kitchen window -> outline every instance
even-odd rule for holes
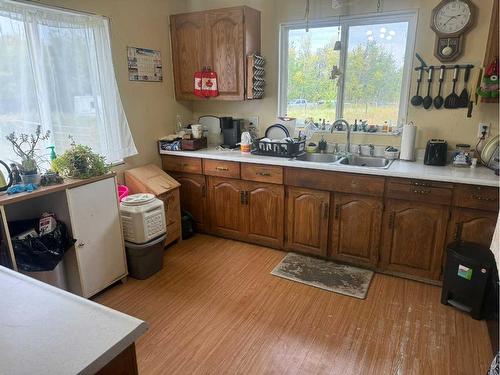
[[[352,123],[357,119],[367,120],[369,124],[383,125],[385,121],[390,125],[398,123],[406,118],[416,26],[417,12],[393,12],[367,16],[353,16],[324,20],[286,24],[281,25],[279,104],[279,114],[301,119],[310,118],[328,121],[343,118]]]
[[[107,162],[115,163],[137,153],[119,95],[112,61],[109,26],[109,20],[101,16],[80,13],[19,2],[0,0],[0,160],[18,160],[6,138],[11,132],[33,134],[39,125],[43,132],[50,130],[50,138],[40,147],[39,154],[43,155],[42,165],[47,166],[49,151],[43,148],[54,145],[59,155],[71,145],[70,135],[78,143],[86,145],[106,157]]]

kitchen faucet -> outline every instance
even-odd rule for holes
[[[346,152],[350,153],[351,151],[351,129],[349,124],[346,120],[342,119],[339,119],[335,121],[332,127],[332,132],[338,125],[342,125],[346,127],[347,135],[347,141],[346,148]]]

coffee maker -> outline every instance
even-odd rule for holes
[[[223,143],[221,146],[224,148],[231,148],[229,149],[237,148],[239,143],[241,142],[241,130],[243,126],[243,119],[234,119],[231,117],[220,117],[220,123],[223,136]]]

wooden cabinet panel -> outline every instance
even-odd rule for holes
[[[200,158],[189,157],[169,155],[162,155],[162,162],[163,170],[168,171],[189,173],[202,174],[202,159]]]
[[[380,235],[383,206],[382,199],[358,195],[342,194],[335,193],[331,213],[331,229],[330,256],[335,259],[367,266],[372,267],[376,267],[378,260],[378,250]]]
[[[439,280],[441,272],[441,264],[446,234],[446,225],[448,217],[448,207],[444,206],[397,200],[387,200],[383,221],[380,267],[383,270],[396,272],[400,274],[410,275],[426,279]]]
[[[469,185],[456,185],[454,193],[453,202],[454,206],[494,211],[498,212],[499,208],[499,192],[498,188]]]
[[[245,217],[244,194],[244,182],[239,180],[213,177],[209,177],[209,196],[210,218],[211,231],[215,234],[236,239],[242,239],[242,234],[245,230]]]
[[[207,51],[206,18],[204,12],[198,12],[194,13],[182,14],[170,17],[173,67],[176,100],[192,100],[198,98],[193,94],[194,86],[194,73],[201,70],[204,66],[208,65]]]
[[[293,186],[331,191],[358,194],[362,194],[376,196],[383,196],[385,185],[385,178],[378,176],[372,176],[339,172],[334,172],[296,168],[286,168],[285,173],[285,184]]]
[[[320,256],[326,256],[328,237],[329,204],[330,198],[330,193],[326,192],[300,188],[289,187],[287,197],[287,219],[286,246],[287,249]]]
[[[218,74],[218,85],[219,95],[209,100],[245,100],[245,82],[246,56],[251,54],[260,52],[260,12],[249,7],[241,6],[171,16],[171,28],[172,50],[175,90],[177,100],[207,100],[193,95],[194,82],[193,73],[200,70],[205,66],[210,67]]]
[[[247,225],[246,236],[248,240],[265,246],[280,248],[283,246],[284,226],[284,186],[280,185],[266,184],[262,183],[246,182],[245,187],[246,200],[247,210],[246,214],[248,218]]]
[[[169,192],[159,195],[158,194],[158,199],[162,200],[164,204],[167,234],[166,238],[164,242],[164,246],[166,246],[181,238],[182,235],[181,230],[181,223],[180,202],[179,189],[176,189]]]
[[[240,179],[240,163],[236,162],[219,160],[203,159],[203,170],[205,175],[212,176],[220,177],[235,178]]]
[[[447,188],[434,187],[430,187],[418,185],[397,183],[391,181],[387,183],[386,192],[386,197],[391,198],[425,202],[446,205],[450,205],[452,198],[452,190]]]
[[[244,52],[243,15],[243,8],[233,8],[207,11],[207,30],[209,41],[208,45],[210,46],[209,63],[213,70],[218,73],[218,84],[219,94],[218,99],[235,100],[244,100]]]
[[[180,189],[180,195],[181,207],[192,215],[196,225],[196,229],[199,231],[204,232],[208,231],[207,198],[207,190],[205,176],[192,174],[173,174],[174,178],[181,184]]]
[[[459,240],[478,243],[489,248],[490,247],[498,216],[496,212],[461,208],[454,208],[452,211],[451,219],[448,226],[447,244]]]
[[[256,164],[242,163],[241,166],[241,178],[245,180],[278,184],[283,184],[283,169],[281,166],[263,165]]]

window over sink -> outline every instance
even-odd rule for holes
[[[357,119],[367,120],[369,124],[381,125],[385,123],[395,125],[406,118],[416,26],[417,12],[390,12],[365,16],[352,16],[313,21],[306,25],[305,21],[282,24],[280,32],[280,59],[279,114],[301,119],[312,118],[316,121],[320,119],[331,122],[342,117],[352,124]]]

